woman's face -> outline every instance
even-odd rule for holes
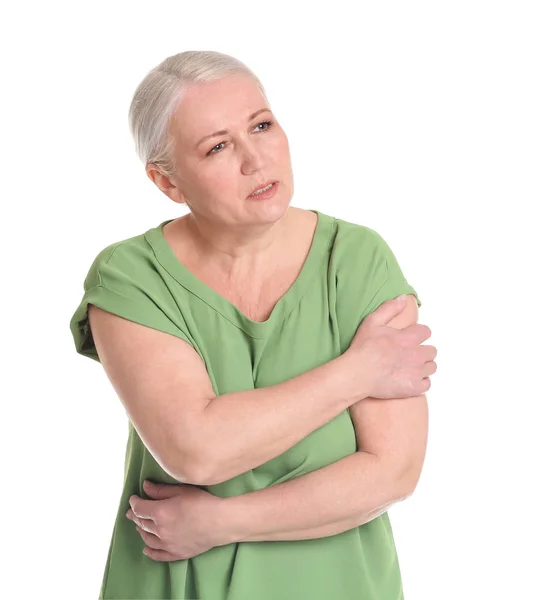
[[[174,152],[176,175],[170,178],[172,188],[162,190],[177,202],[186,202],[194,217],[233,226],[266,223],[276,221],[285,215],[293,195],[293,175],[288,140],[256,83],[249,77],[240,74],[227,76],[214,82],[193,85],[180,104],[171,123],[171,131],[174,138]],[[257,186],[268,180],[279,181],[277,192],[271,199],[253,200],[247,197]],[[207,137],[220,130],[227,132]]]

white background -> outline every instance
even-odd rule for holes
[[[100,365],[76,354],[68,323],[83,294],[83,279],[100,249],[186,212],[152,185],[135,155],[126,121],[132,92],[148,71],[167,56],[186,50],[217,50],[239,58],[260,76],[276,116],[289,137],[295,181],[294,206],[311,208],[374,228],[387,240],[423,303],[418,319],[434,331],[428,342],[438,347],[437,368],[429,394],[430,435],[422,478],[414,495],[390,509],[407,600],[548,599],[545,571],[548,558],[546,496],[541,493],[546,477],[547,246],[546,237],[548,106],[548,25],[543,2],[462,0],[458,2],[313,3],[195,2],[12,3],[4,9],[1,27],[2,210],[2,440],[2,597],[71,599],[97,598],[122,485],[127,425],[125,412]]]

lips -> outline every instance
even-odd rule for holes
[[[250,196],[255,192],[266,187],[270,184],[272,184],[276,183],[276,180],[267,180],[267,181],[259,185],[255,188],[252,191],[249,195]]]

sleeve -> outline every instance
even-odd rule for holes
[[[88,305],[93,304],[104,310],[136,323],[176,336],[193,345],[191,337],[170,294],[148,260],[144,260],[138,249],[125,248],[118,244],[107,247],[101,251],[94,260],[84,281],[84,294],[70,321],[70,328],[77,353],[100,362],[93,339],[88,318]]]
[[[363,318],[378,308],[382,303],[395,298],[403,294],[413,294],[417,300],[418,307],[422,307],[422,303],[415,289],[407,280],[394,253],[385,239],[377,232],[370,229],[369,231],[375,242],[375,259],[372,266],[370,288],[374,293],[366,306],[361,318]]]

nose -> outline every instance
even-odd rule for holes
[[[246,174],[254,172],[263,168],[264,160],[262,153],[258,144],[253,141],[255,140],[245,140],[240,143],[241,153],[241,166],[242,172]]]

